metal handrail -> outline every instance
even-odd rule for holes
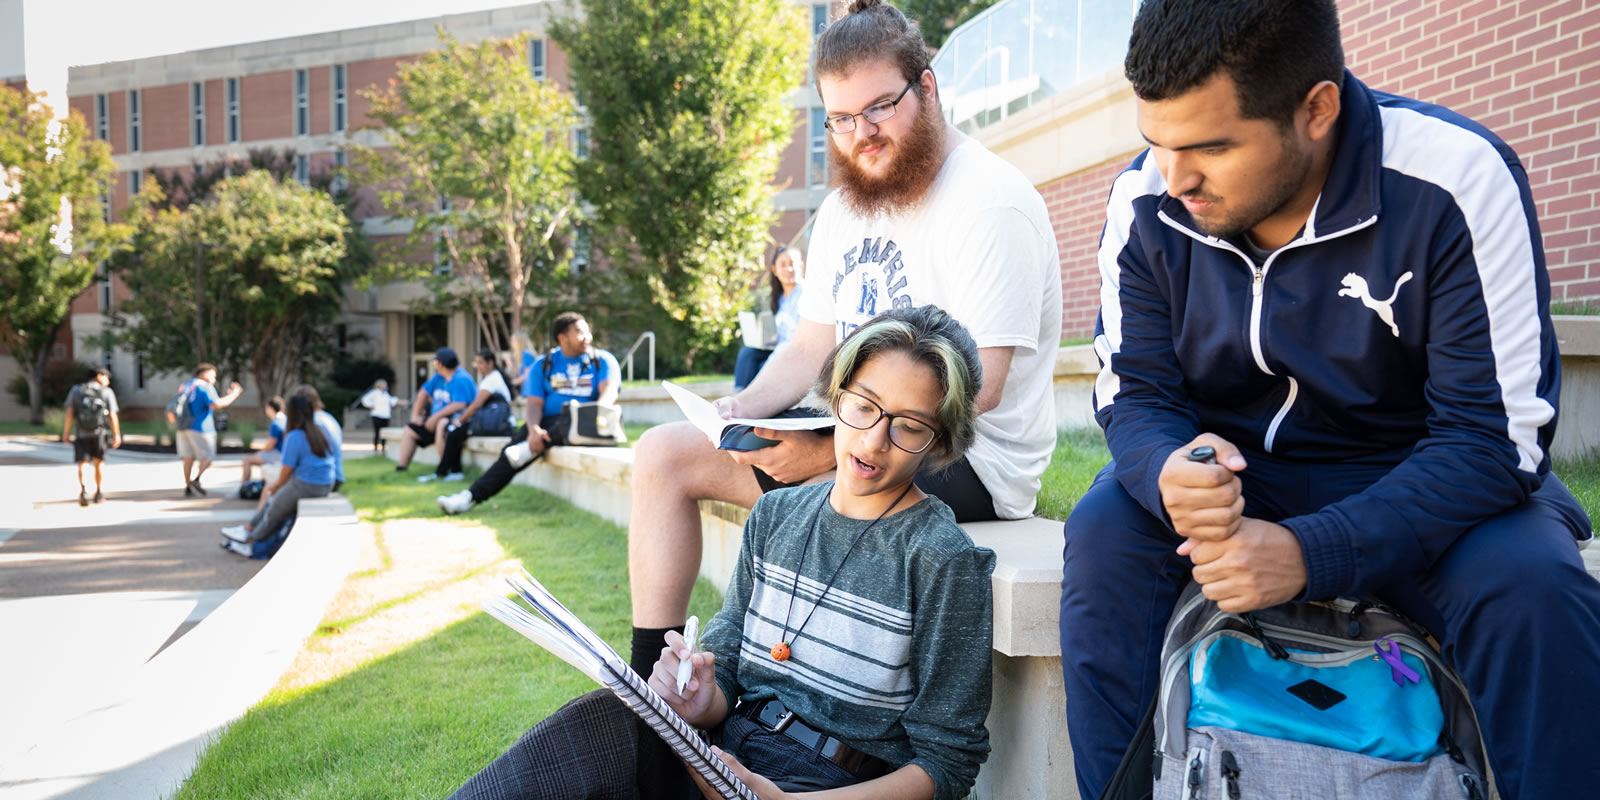
[[[653,331],[646,331],[640,335],[626,352],[624,359],[627,376],[626,380],[630,381],[634,380],[634,354],[640,345],[648,341],[648,380],[654,382],[655,354],[655,335]]]

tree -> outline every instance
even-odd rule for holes
[[[21,367],[29,387],[31,423],[40,424],[43,419],[42,380],[51,349],[68,317],[72,300],[90,286],[114,242],[127,234],[124,227],[107,223],[101,199],[115,171],[108,144],[92,139],[82,117],[75,114],[59,124],[39,93],[0,88],[0,339]]]
[[[740,299],[757,269],[775,216],[771,183],[781,148],[792,138],[796,117],[785,99],[803,80],[809,40],[800,7],[784,0],[707,0],[661,4],[652,0],[593,0],[583,3],[583,17],[558,19],[550,34],[568,53],[576,92],[592,120],[591,154],[577,169],[580,196],[593,207],[610,258],[671,320],[688,328],[692,342],[686,357],[692,363],[696,351],[725,344],[732,336]]]
[[[248,368],[261,400],[288,389],[302,374],[305,365],[340,312],[347,251],[348,217],[330,195],[292,181],[278,181],[265,171],[254,171],[214,184],[209,197],[182,210],[167,208],[159,186],[151,182],[131,207],[134,233],[129,247],[116,258],[116,269],[132,292],[132,298],[120,305],[114,320],[118,340],[140,355],[148,367],[157,372],[186,371],[202,360],[217,364],[227,375],[241,375]]]
[[[372,118],[385,128],[386,149],[356,149],[365,184],[379,187],[379,197],[387,210],[412,224],[405,251],[390,263],[399,268],[389,278],[431,278],[435,307],[471,309],[484,341],[495,350],[512,349],[512,332],[524,328],[529,295],[547,300],[562,293],[569,279],[562,236],[576,207],[568,139],[578,120],[569,96],[547,81],[535,80],[528,65],[526,37],[462,44],[440,30],[441,48],[400,66],[398,77],[386,90],[365,92],[373,104]],[[420,253],[436,253],[451,265],[447,273],[435,272],[431,259],[417,260]]]
[[[938,50],[955,29],[994,4],[996,0],[901,0],[897,5],[906,16],[918,22],[925,44],[932,50]]]

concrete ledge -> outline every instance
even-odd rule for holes
[[[677,405],[660,385],[655,385],[623,388],[619,394],[618,404],[623,410],[623,420],[629,424],[660,424],[685,419]],[[733,393],[732,381],[717,381],[680,384],[684,388],[708,400],[713,400]]]
[[[191,772],[199,754],[224,726],[241,715],[271,690],[315,628],[355,562],[359,541],[353,509],[345,498],[336,496],[302,501],[295,530],[281,550],[260,572],[190,631],[144,665],[125,698],[77,718],[53,732],[28,755],[31,782],[7,787],[7,800],[68,796],[75,798],[140,798],[169,796]]]

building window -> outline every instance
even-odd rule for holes
[[[108,347],[103,351],[102,364],[108,372],[112,372],[113,364],[113,351]]]
[[[330,186],[330,191],[336,194],[344,192],[348,185],[347,169],[348,165],[348,156],[346,151],[340,150],[334,153],[334,174]]]
[[[586,159],[589,154],[589,131],[585,128],[581,128],[574,131],[574,153],[577,158]]]
[[[136,389],[141,390],[145,389],[145,377],[144,366],[141,358],[136,353],[134,367]]]
[[[191,85],[192,125],[192,144],[197,147],[205,145],[205,106],[204,83],[194,81]]]
[[[825,29],[828,23],[830,6],[826,3],[814,4],[812,7],[812,33],[814,37],[819,36]]]
[[[240,102],[239,78],[227,78],[226,83],[227,123],[227,142],[236,143],[240,141],[241,135]]]
[[[310,172],[309,171],[309,156],[304,154],[297,154],[295,157],[295,180],[304,185],[309,185]]]
[[[570,264],[570,270],[574,273],[580,272],[588,267],[591,261],[592,251],[592,243],[589,229],[587,225],[577,225],[574,230],[572,258]]]
[[[112,208],[111,195],[109,191],[103,191],[100,195],[100,201],[102,208],[103,221],[108,223],[112,222]]]
[[[309,85],[308,70],[301,69],[294,72],[295,99],[295,135],[304,136],[309,134]]]
[[[102,93],[96,95],[96,137],[103,141],[109,141],[109,121],[108,96]]]
[[[336,341],[336,352],[343,354],[348,352],[348,325],[341,323],[335,325]]]
[[[332,131],[337,132],[345,132],[347,124],[347,74],[345,65],[333,65],[332,70],[333,94],[333,124]]]
[[[102,267],[101,277],[98,284],[100,304],[100,308],[103,313],[112,313],[113,292],[112,275]],[[106,357],[108,361],[107,366],[109,367],[110,350],[106,351]]]
[[[142,189],[142,183],[143,173],[139,170],[134,170],[129,173],[129,190],[130,198],[138,195]]]
[[[828,134],[824,124],[826,115],[825,110],[821,108],[811,108],[810,113],[808,152],[808,177],[809,185],[815,187],[827,185],[827,160]]]
[[[534,39],[529,42],[529,60],[532,77],[537,80],[544,80],[547,76],[546,69],[545,44],[544,39]]]
[[[139,89],[128,90],[127,100],[128,104],[129,145],[129,152],[140,152],[142,148],[142,132],[141,93]]]

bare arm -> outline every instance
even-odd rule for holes
[[[616,404],[620,390],[620,381],[614,378],[609,378],[600,384],[597,400],[601,405],[611,406]]]
[[[294,467],[287,465],[281,465],[280,468],[278,478],[272,486],[265,491],[269,492],[276,492],[288,483],[294,472]]]
[[[113,436],[112,445],[113,449],[121,446],[122,438],[120,431],[120,425],[119,414],[113,411],[110,415],[110,420]]]
[[[75,421],[75,409],[69,406],[66,410],[65,418],[61,437],[61,441],[66,442],[70,442],[70,433]]]
[[[225,408],[234,403],[242,394],[242,385],[235,381],[231,384],[229,392],[212,404],[213,410]]]
[[[1003,397],[1006,379],[1008,375],[1014,352],[1014,347],[979,348],[979,355],[983,373],[983,386],[977,398],[977,410],[980,415],[998,406]]]
[[[767,418],[792,407],[804,397],[835,344],[833,326],[803,319],[792,339],[777,348],[755,379],[746,389],[729,399],[732,404],[719,402],[719,409],[732,416]]]

